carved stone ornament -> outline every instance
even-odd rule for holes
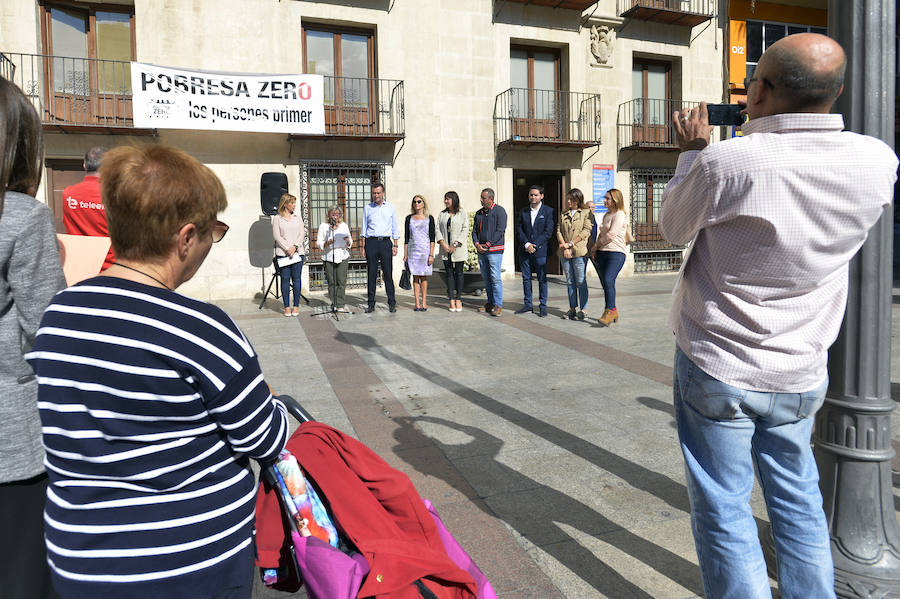
[[[615,31],[612,27],[605,25],[592,25],[590,35],[591,41],[590,48],[593,59],[596,64],[602,65],[606,65],[611,57],[616,37]]]

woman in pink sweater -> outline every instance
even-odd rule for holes
[[[296,208],[296,197],[286,193],[280,198],[278,210],[278,214],[272,217],[273,236],[275,241],[275,252],[279,262],[282,285],[282,295],[284,307],[284,316],[288,317],[298,315],[301,295],[301,278],[302,270],[305,259],[305,226]],[[291,286],[294,294],[293,309],[291,309],[289,302]]]
[[[599,320],[605,327],[618,320],[619,314],[616,307],[615,290],[615,281],[626,260],[626,243],[625,239],[626,223],[626,217],[623,194],[619,189],[611,188],[604,197],[604,204],[608,211],[603,217],[599,227],[595,245],[591,248],[591,252],[596,255],[596,264],[598,272],[605,295],[605,309]]]

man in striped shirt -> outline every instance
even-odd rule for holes
[[[675,175],[664,192],[659,222],[662,235],[672,243],[692,243],[670,317],[676,341],[674,401],[692,511],[693,531],[707,597],[752,599],[772,596],[749,499],[756,469],[769,512],[777,555],[779,587],[782,598],[834,597],[833,567],[816,466],[810,447],[813,414],[821,407],[827,388],[827,350],[837,335],[846,304],[848,263],[864,242],[868,232],[891,202],[898,161],[888,146],[876,139],[843,131],[842,116],[828,113],[842,89],[846,58],[838,43],[818,34],[797,34],[778,41],[766,51],[746,85],[748,123],[743,126],[743,136],[710,146],[706,105],[673,116],[681,151]]]

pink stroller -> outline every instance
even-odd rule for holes
[[[431,503],[419,496],[406,475],[392,468],[361,443],[328,426],[316,422],[292,397],[278,397],[301,424],[287,445],[291,453],[263,469],[257,503],[257,564],[261,569],[265,583],[273,588],[291,592],[304,586],[310,599],[350,599],[373,596],[402,599],[426,598],[496,599],[496,595],[483,573],[445,527]],[[294,471],[294,457],[301,467]]]

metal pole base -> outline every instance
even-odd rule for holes
[[[891,444],[890,414],[895,403],[890,399],[860,401],[826,398],[825,404],[816,416],[814,439],[814,451],[819,468],[824,507],[828,517],[835,571],[835,590],[838,597],[855,598],[900,598],[900,534],[894,508],[891,461],[895,454]]]

